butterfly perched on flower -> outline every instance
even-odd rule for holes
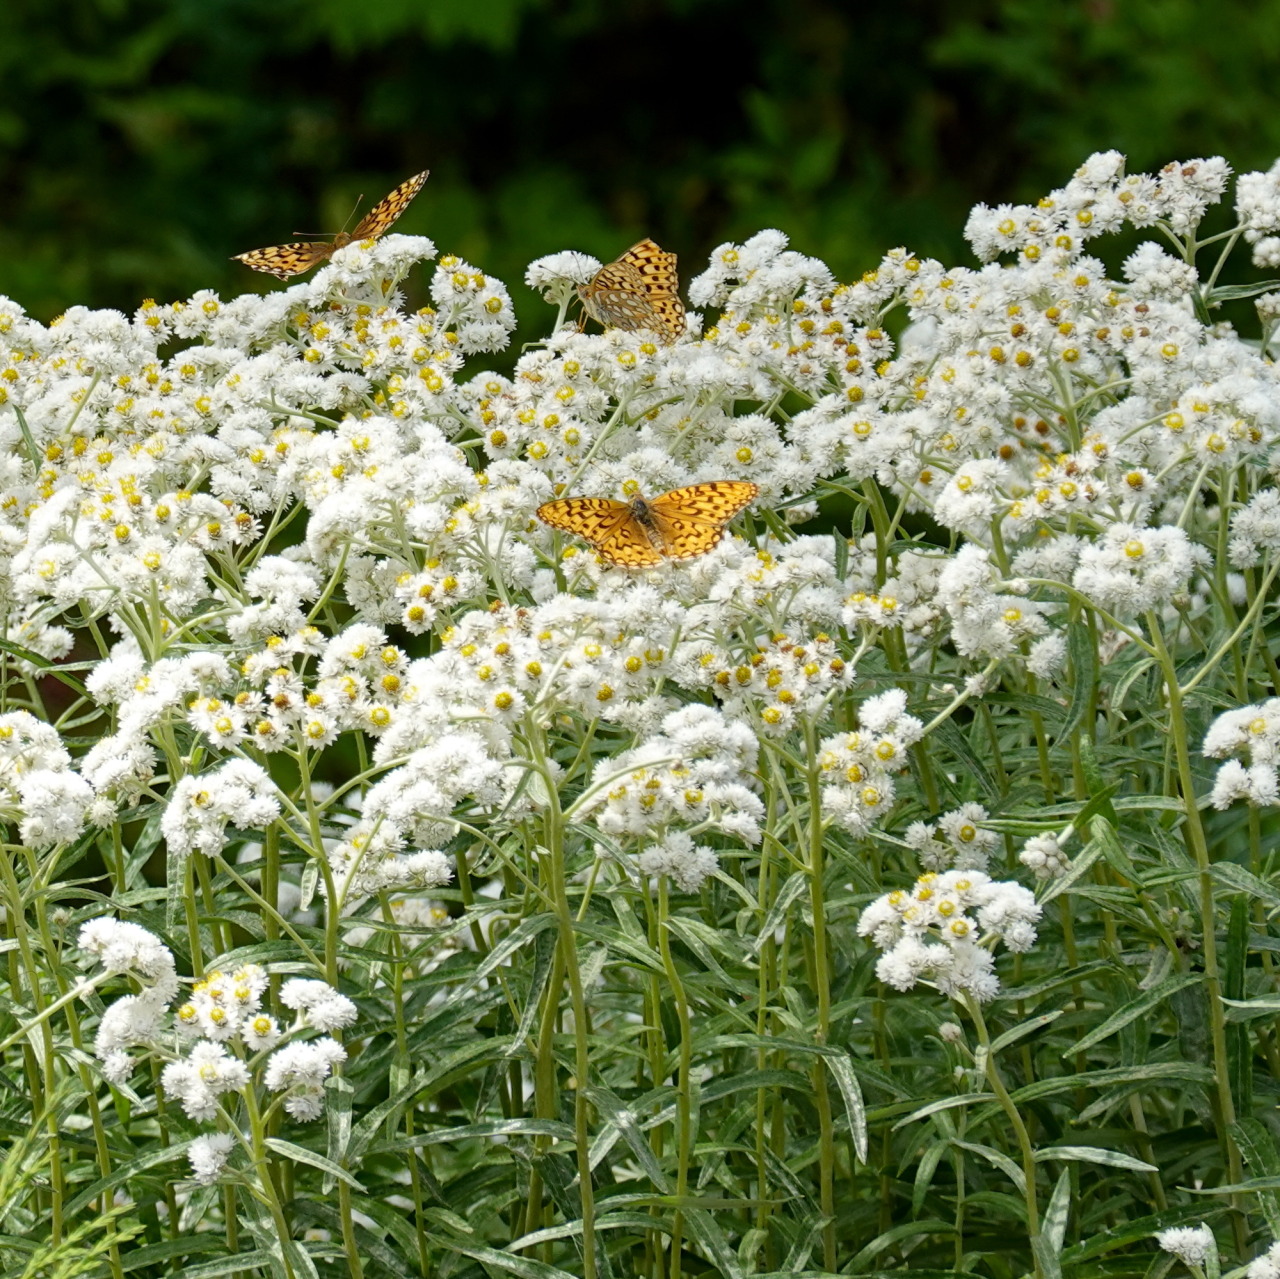
[[[577,535],[590,543],[605,561],[614,566],[629,568],[653,567],[667,560],[688,560],[708,553],[718,545],[730,520],[759,495],[757,484],[743,481],[710,481],[674,490],[652,499],[637,496],[626,502],[600,497],[571,497],[548,502],[537,508],[537,517],[548,526]]]
[[[306,271],[330,257],[334,251],[351,243],[376,239],[390,229],[421,189],[427,179],[429,171],[423,171],[402,183],[368,212],[351,233],[340,232],[330,241],[289,243],[250,251],[232,258],[256,270],[271,274],[283,280]]]
[[[578,292],[586,312],[604,326],[630,331],[650,329],[667,344],[675,342],[685,331],[685,309],[678,294],[677,255],[664,251],[650,239],[644,239],[629,249],[615,261],[602,267],[589,282],[578,286]]]

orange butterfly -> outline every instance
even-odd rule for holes
[[[677,255],[663,251],[653,240],[645,239],[630,248],[614,262],[603,266],[587,284],[577,286],[585,311],[604,326],[630,331],[648,329],[659,335],[666,345],[675,342],[685,331],[685,309],[678,294]]]
[[[628,568],[651,567],[668,560],[687,560],[706,554],[718,545],[730,520],[759,495],[757,484],[743,481],[712,481],[677,489],[650,500],[637,495],[628,502],[596,497],[570,497],[549,502],[537,508],[537,517],[549,526],[583,537],[611,565]]]
[[[283,280],[306,271],[330,257],[335,250],[354,242],[376,239],[390,229],[421,189],[427,179],[429,171],[423,171],[405,181],[370,210],[351,233],[339,232],[332,241],[314,242],[299,242],[258,249],[233,257],[255,270],[271,274]]]

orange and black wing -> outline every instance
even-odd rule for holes
[[[685,309],[679,295],[679,283],[677,269],[677,255],[663,250],[653,241],[646,238],[633,246],[618,259],[618,263],[632,267],[642,279],[647,299],[661,323],[657,330],[670,344],[683,334],[686,324]]]
[[[696,558],[713,550],[719,543],[729,522],[759,494],[758,485],[745,481],[712,481],[671,491],[649,502],[650,514],[669,558],[679,560]]]
[[[371,209],[358,224],[351,236],[351,240],[357,242],[379,237],[389,230],[420,191],[428,177],[429,171],[423,171],[402,183]]]
[[[629,504],[606,498],[588,497],[575,497],[556,500],[543,504],[536,512],[538,518],[550,526],[579,536],[591,544],[604,560],[615,566],[632,568],[654,566],[663,562],[663,555],[651,543],[645,531],[636,519]]]
[[[643,278],[635,268],[626,263],[616,262],[603,266],[588,284],[578,288],[585,310],[603,326],[629,331],[649,329],[659,333],[662,328],[662,318],[650,301]]]
[[[334,245],[328,242],[299,242],[258,249],[234,256],[233,260],[240,261],[255,270],[271,274],[282,280],[286,280],[292,276],[303,273],[329,257],[333,251]]]

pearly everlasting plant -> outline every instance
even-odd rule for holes
[[[40,1135],[42,1163],[21,1182],[0,1178],[0,1229],[33,1239],[30,1274],[61,1256],[73,1231],[128,1213],[150,1249],[132,1260],[109,1234],[102,1273],[407,1274],[741,1275],[888,1269],[1056,1276],[1098,1264],[1145,1269],[1159,1247],[1206,1265],[1203,1189],[1220,1195],[1238,1253],[1271,1221],[1275,894],[1280,382],[1273,359],[1280,281],[1229,278],[1280,263],[1280,179],[1273,170],[1237,178],[1216,158],[1133,175],[1108,151],[1035,204],[976,208],[965,230],[975,261],[948,265],[897,247],[847,284],[775,229],[717,247],[689,287],[683,335],[576,324],[580,285],[600,289],[601,262],[570,249],[537,260],[524,281],[549,304],[538,331],[518,334],[508,286],[419,236],[344,245],[311,277],[262,294],[143,303],[132,316],[76,307],[46,326],[0,299],[0,803],[6,1131]],[[634,500],[719,480],[759,494],[702,553],[627,570],[535,512],[558,497]]]

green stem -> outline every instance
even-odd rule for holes
[[[1153,609],[1145,617],[1165,685],[1170,725],[1170,740],[1174,750],[1185,819],[1183,824],[1184,838],[1197,867],[1206,1001],[1210,1024],[1215,1084],[1215,1109],[1220,1139],[1227,1161],[1229,1182],[1237,1186],[1243,1179],[1243,1160],[1230,1130],[1237,1120],[1230,1083],[1230,1070],[1216,932],[1216,919],[1211,859],[1197,801],[1190,754],[1189,732],[1175,663],[1165,643],[1158,618]],[[1245,1252],[1243,1201],[1235,1194],[1231,1198],[1239,1252]]]
[[[1009,1122],[1020,1151],[1024,1183],[1023,1191],[1028,1233],[1032,1246],[1034,1271],[1038,1279],[1042,1276],[1037,1243],[1039,1235],[1039,1216],[1036,1192],[1036,1161],[1028,1133],[1019,1111],[1005,1087],[991,1049],[991,1042],[979,1002],[972,995],[966,994],[963,1003],[973,1022],[979,1041],[985,1076]]]
[[[589,1077],[588,1020],[576,945],[574,921],[569,901],[564,836],[564,824],[556,778],[545,755],[544,739],[536,726],[531,728],[529,739],[535,762],[544,779],[548,800],[544,813],[544,830],[549,857],[542,859],[556,916],[561,971],[568,981],[573,1018],[575,1053],[575,1139],[583,1232],[583,1279],[595,1279],[597,1274],[594,1200],[590,1162],[590,1137],[587,1093]],[[548,985],[548,1009],[558,1001],[558,983]],[[544,1016],[544,1036],[547,1029],[547,1020]]]
[[[814,983],[817,1002],[815,1040],[824,1048],[829,1040],[831,1020],[831,978],[826,921],[825,893],[824,828],[821,813],[821,778],[815,725],[810,717],[805,722],[806,763],[808,798],[808,875],[813,934]],[[825,1059],[817,1054],[811,1067],[819,1124],[819,1172],[820,1206],[826,1221],[823,1230],[824,1265],[833,1272],[837,1266],[835,1225],[834,1186],[835,1149],[833,1121]]]
[[[692,1032],[687,995],[672,956],[668,923],[669,915],[668,881],[665,875],[658,880],[658,940],[664,968],[675,1001],[680,1030],[676,1108],[677,1172],[675,1195],[677,1202],[672,1221],[670,1279],[680,1279],[682,1266],[683,1208],[688,1192],[688,1177],[692,1146],[691,1097]]]

